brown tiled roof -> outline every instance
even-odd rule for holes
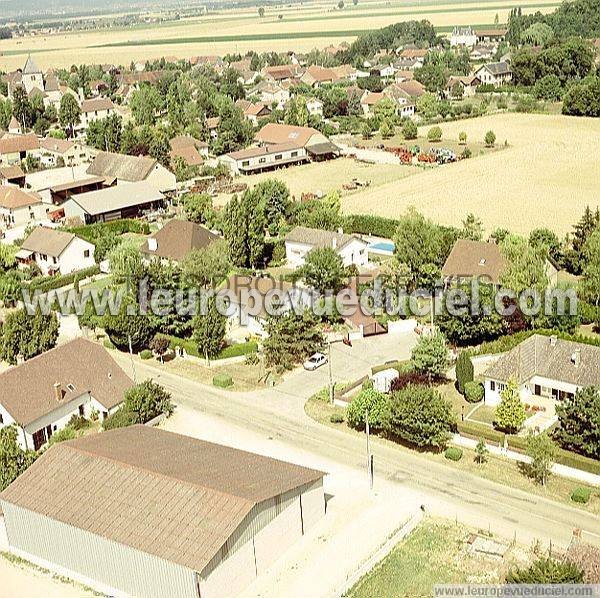
[[[521,384],[535,376],[568,383],[582,387],[600,385],[600,347],[538,335],[533,335],[503,356],[484,373],[486,377],[505,382],[514,377]],[[574,364],[574,356],[578,352],[580,361],[579,365]]]
[[[317,82],[332,82],[338,80],[338,76],[333,69],[326,68],[315,65],[310,65],[303,76],[303,78],[305,77],[314,79]]]
[[[179,135],[172,138],[169,143],[172,150],[183,148],[192,147],[200,148],[201,147],[208,147],[208,144],[189,135]]]
[[[218,117],[211,117],[206,119],[206,124],[208,129],[210,130],[218,128],[218,127],[220,123],[220,117],[216,116]]]
[[[105,213],[114,212],[129,207],[144,205],[164,200],[164,196],[151,182],[142,181],[124,185],[120,185],[74,195],[67,201],[72,201],[78,205],[86,212],[91,215],[97,215]]]
[[[41,199],[37,193],[31,192],[26,192],[19,188],[6,185],[0,185],[0,206],[9,209],[16,209],[41,203]]]
[[[60,139],[49,137],[40,140],[39,143],[40,148],[49,151],[62,154],[70,150],[74,146],[74,142],[70,140],[64,139]]]
[[[114,104],[110,98],[96,98],[83,101],[81,107],[82,113],[88,113],[98,111],[105,111],[114,109]]]
[[[75,234],[57,230],[47,227],[39,226],[34,228],[28,237],[23,241],[22,248],[26,250],[54,257],[59,257],[76,236]]]
[[[178,158],[181,158],[187,166],[198,166],[202,165],[204,161],[197,149],[193,146],[183,146],[170,150],[169,155],[172,165]]]
[[[39,149],[39,143],[36,135],[32,133],[25,135],[20,135],[6,136],[0,139],[0,154],[7,154],[18,153],[24,151],[29,151]]]
[[[158,242],[156,251],[151,251],[147,239],[141,247],[142,252],[148,255],[154,255],[176,261],[180,261],[194,249],[202,249],[207,247],[220,238],[202,225],[187,221],[174,219],[170,221],[161,229],[150,237]]]
[[[0,403],[20,425],[26,425],[53,411],[89,391],[93,397],[108,410],[122,402],[125,391],[134,385],[129,378],[113,360],[104,348],[93,342],[80,338],[57,347],[5,372],[0,375]],[[63,394],[63,401],[56,401],[54,383],[60,383]],[[73,385],[74,391],[68,389],[69,383]]]
[[[373,92],[368,92],[361,98],[361,104],[370,105],[374,105],[386,97],[383,93]]]
[[[422,58],[426,56],[429,50],[428,49],[414,48],[407,48],[402,51],[400,55],[401,58]]]
[[[275,123],[266,123],[256,135],[255,139],[260,142],[267,144],[279,144],[291,142],[304,148],[313,135],[321,135],[318,131],[310,127],[295,126],[291,125]]]
[[[256,504],[322,478],[322,472],[150,427],[138,425],[87,436],[54,445],[0,495],[2,501],[42,515],[199,572],[205,568]]]
[[[320,229],[314,229],[305,227],[297,226],[288,233],[285,238],[286,242],[293,242],[303,244],[310,245],[316,248],[334,248],[340,250],[354,240],[360,240],[358,237],[338,232],[327,231]]]
[[[455,243],[442,269],[442,277],[461,278],[486,277],[491,283],[500,284],[501,275],[506,266],[506,261],[498,245],[491,243],[459,239]]]
[[[419,82],[413,79],[414,80],[408,80],[397,83],[396,86],[408,94],[412,97],[419,97],[423,95],[426,91],[425,87]]]
[[[114,178],[130,182],[136,182],[145,180],[158,162],[154,159],[149,157],[133,156],[107,152],[100,152],[94,159],[87,170],[87,174]]]
[[[14,165],[12,166],[8,166],[0,167],[0,178],[8,180],[25,177],[25,174],[19,165]]]

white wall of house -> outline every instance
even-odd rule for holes
[[[14,209],[5,208],[0,206],[0,228],[5,228],[9,227],[26,225],[37,221],[45,219],[50,210],[49,206],[43,203],[39,203]]]
[[[145,180],[153,185],[161,192],[175,191],[177,186],[175,174],[171,172],[162,165],[157,163],[149,174]],[[119,179],[117,182],[118,185],[129,184],[128,182]]]
[[[75,126],[75,130],[79,132],[85,131],[93,120],[100,120],[108,117],[115,113],[115,110],[111,108],[111,109],[91,111],[82,113],[80,122]]]
[[[527,402],[536,396],[541,396],[547,398],[553,398],[560,400],[560,393],[574,394],[581,388],[576,385],[562,381],[554,380],[538,376],[534,376],[529,380],[519,386],[520,397],[523,402]],[[506,386],[505,382],[490,379],[486,379],[484,383],[486,404],[493,406],[498,405],[501,400],[501,393]]]
[[[299,162],[308,159],[306,149],[301,147],[297,148],[243,159],[234,159],[229,156],[223,156],[218,159],[227,165],[233,174],[238,175],[253,170],[257,170],[277,166],[279,163],[284,164],[297,161]]]
[[[94,245],[82,239],[75,237],[58,257],[35,253],[34,260],[44,275],[48,275],[49,271],[58,271],[61,275],[65,275],[80,270],[91,267],[95,265],[94,253],[95,249]]]
[[[347,267],[353,264],[360,267],[368,265],[368,258],[367,245],[359,239],[355,239],[349,243],[338,252],[345,267]],[[301,267],[305,262],[306,255],[313,249],[313,245],[306,244],[295,242],[287,241],[285,242],[287,264],[294,268]]]
[[[61,205],[64,212],[66,218],[80,218],[81,222],[85,222],[85,216],[87,212],[78,204],[71,198]]]

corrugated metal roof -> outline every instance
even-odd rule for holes
[[[0,495],[1,500],[201,572],[221,548],[255,504],[321,478],[324,473],[258,455],[145,426],[133,426],[84,437],[54,445]]]

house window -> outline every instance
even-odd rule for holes
[[[264,158],[260,158],[259,161],[260,165],[261,164],[266,162],[266,158],[262,157]]]
[[[1,413],[0,414],[0,425],[4,424],[3,417]]]
[[[33,434],[33,438],[34,450],[39,450],[39,448],[45,444],[46,440],[46,431],[43,427],[43,429],[39,430]]]
[[[89,258],[90,256],[90,250],[84,250],[84,258]]]
[[[78,411],[80,416],[80,417],[84,417],[84,406],[83,404],[79,405]]]
[[[496,389],[496,385],[495,381],[490,381],[490,389],[491,391],[495,391]]]
[[[279,154],[275,155],[275,160],[281,160],[282,158],[282,154]]]
[[[293,151],[292,153],[291,151],[291,157],[296,157],[298,156],[298,152],[297,151]]]
[[[542,394],[542,390],[540,385],[536,384],[535,383],[534,390],[534,394],[537,396],[541,396]]]
[[[246,167],[249,166],[249,160],[246,160],[242,161],[242,166]]]

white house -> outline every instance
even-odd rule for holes
[[[472,27],[454,27],[450,39],[450,47],[468,47],[470,48],[475,46],[477,42],[477,36],[475,32]]]
[[[299,146],[295,143],[283,143],[260,147],[253,147],[229,153],[219,157],[219,161],[228,166],[233,175],[246,174],[279,167],[286,165],[305,162],[309,159],[305,148]]]
[[[313,115],[323,117],[323,102],[317,98],[311,97],[306,100],[306,107],[309,115]]]
[[[0,185],[0,229],[4,229],[33,223],[46,217],[47,213],[50,211],[50,207],[43,203],[41,197],[36,193],[30,193],[11,185]]]
[[[78,338],[31,359],[0,374],[0,428],[14,424],[18,429],[18,440],[21,448],[37,450],[47,442],[54,433],[65,427],[73,416],[93,417],[95,412],[101,420],[114,412],[124,400],[124,393],[134,384],[102,346],[82,338]]]
[[[500,402],[502,392],[510,380],[515,380],[519,386],[521,397],[525,402],[535,396],[550,398],[559,401],[572,396],[581,388],[600,385],[600,347],[558,339],[556,336],[533,335],[505,354],[485,372],[485,402],[493,406]]]
[[[62,162],[62,166],[79,166],[85,163],[89,163],[91,159],[91,153],[89,148],[79,143],[70,140],[47,137],[39,141],[40,151],[40,158],[42,165],[48,168],[55,168]]]
[[[508,62],[496,62],[483,65],[473,74],[485,85],[492,85],[495,87],[499,87],[511,81],[512,79],[512,71]]]
[[[86,130],[91,122],[95,120],[100,120],[108,117],[115,113],[115,106],[110,98],[99,97],[94,99],[84,100],[81,104],[81,116],[80,121],[75,127],[76,132],[82,132]]]
[[[64,275],[91,267],[95,265],[94,254],[95,246],[73,234],[45,227],[36,227],[24,241],[16,256],[19,263],[24,266],[35,262],[40,269],[43,275],[52,275],[59,274]]]
[[[344,266],[355,265],[362,268],[368,264],[367,244],[356,236],[347,234],[303,227],[295,227],[285,238],[286,257],[288,265],[295,268],[301,267],[305,262],[306,256],[313,248],[333,248],[341,258]]]

